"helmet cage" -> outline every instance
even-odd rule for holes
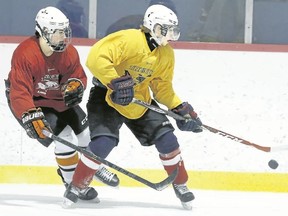
[[[63,29],[56,29],[52,30],[51,28],[50,32],[47,28],[44,28],[43,31],[40,26],[38,26],[39,30],[40,28],[42,32],[42,37],[45,39],[47,43],[54,52],[62,52],[66,49],[67,45],[71,43],[72,33],[70,26],[66,27]]]

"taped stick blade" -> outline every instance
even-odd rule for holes
[[[155,188],[153,188],[157,190],[160,191],[166,188],[175,181],[176,178],[178,174],[179,168],[178,166],[167,178],[160,182],[155,184]]]

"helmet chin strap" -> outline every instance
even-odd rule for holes
[[[41,49],[45,56],[47,56],[47,57],[52,55],[54,52],[50,45],[48,43],[45,37],[41,36],[39,39],[39,41]]]
[[[43,35],[42,37],[45,41],[47,45],[52,52],[54,52],[54,49],[53,49],[49,40],[46,36]]]
[[[54,52],[53,47],[52,49],[51,44],[48,38],[45,36],[46,34],[38,23],[36,23],[36,25],[39,29],[41,32],[41,38],[43,38],[43,39],[52,52]]]

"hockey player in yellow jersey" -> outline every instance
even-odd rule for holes
[[[168,41],[177,41],[180,35],[177,16],[173,11],[162,5],[151,5],[145,13],[143,23],[140,29],[122,30],[111,34],[98,41],[91,49],[87,59],[86,64],[93,75],[93,87],[91,88],[87,108],[91,140],[89,144],[89,150],[99,157],[106,158],[120,140],[119,131],[123,123],[127,126],[139,141],[142,146],[155,146],[165,170],[169,175],[175,168],[179,167],[179,172],[173,184],[174,191],[185,209],[192,209],[193,194],[187,187],[188,176],[181,155],[180,146],[174,133],[174,128],[166,116],[133,103],[133,98],[139,99],[156,106],[160,103],[179,115],[185,116],[188,120],[176,121],[178,128],[183,131],[202,132],[201,121],[192,107],[188,102],[182,102],[173,89],[174,52]],[[77,192],[88,187],[98,166],[98,162],[83,155],[78,164],[72,181],[64,195],[64,201],[70,205],[77,202]]]

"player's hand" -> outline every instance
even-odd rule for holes
[[[130,75],[126,73],[125,75],[118,78],[112,80],[110,84],[108,84],[108,87],[112,89],[113,91],[110,96],[112,101],[117,104],[125,106],[132,102],[132,101],[134,97],[134,88],[133,90],[134,83],[133,79]]]
[[[81,80],[74,78],[70,78],[62,87],[62,93],[65,104],[68,107],[72,107],[81,103],[83,96],[84,90],[84,86]]]
[[[183,131],[191,131],[196,133],[201,132],[203,131],[202,127],[202,123],[196,112],[194,110],[192,106],[187,102],[183,102],[183,103],[176,107],[177,108],[172,109],[173,112],[182,116],[187,119],[183,120],[176,120],[176,123],[179,129]]]
[[[53,132],[52,131],[49,124],[46,120],[42,111],[41,108],[33,108],[28,110],[22,114],[22,122],[27,134],[30,138],[37,139],[45,139],[46,137],[42,132],[43,129],[45,129],[51,132]]]

